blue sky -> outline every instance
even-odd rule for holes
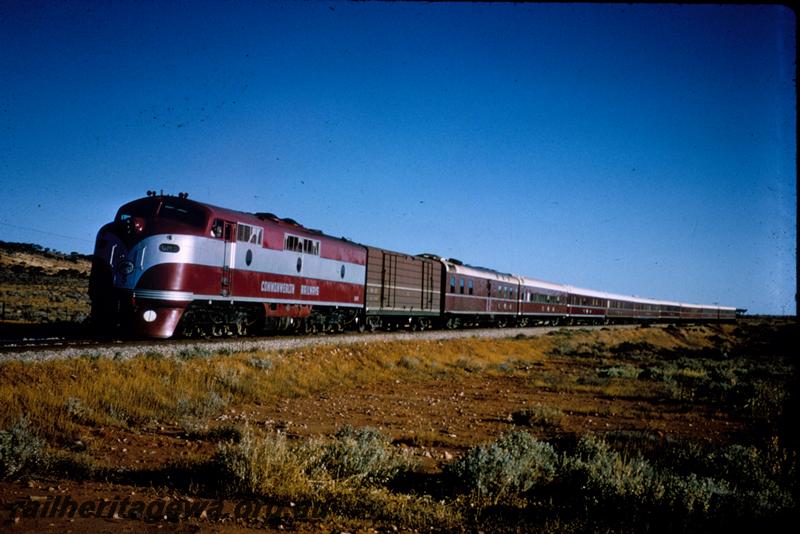
[[[152,2],[91,3],[1,2],[0,13],[0,240],[38,243],[58,250],[90,253],[95,233],[122,204],[155,188],[242,211],[270,211],[331,234],[410,253],[432,252],[508,272],[624,294],[743,307],[757,313],[795,313],[796,173],[795,14],[781,6],[708,6],[591,4]]]

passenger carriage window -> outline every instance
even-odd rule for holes
[[[474,292],[473,281],[471,278],[469,281],[468,279],[468,289],[469,295],[473,295]]]
[[[455,276],[451,276],[450,283],[450,292],[455,294],[456,280]]]
[[[463,294],[464,294],[464,286],[465,288],[464,280],[462,277],[460,280],[460,293]]]

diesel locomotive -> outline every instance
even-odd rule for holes
[[[306,332],[333,332],[348,329],[363,330],[491,325],[495,326],[572,323],[727,321],[736,318],[736,308],[646,299],[572,287],[465,264],[431,254],[409,255],[338,238],[270,213],[245,213],[191,200],[185,192],[175,196],[149,191],[147,196],[121,206],[113,221],[100,228],[95,244],[89,290],[92,306],[92,322],[100,332],[151,338],[240,335],[291,330]]]

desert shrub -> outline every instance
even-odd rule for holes
[[[323,446],[314,471],[324,470],[332,479],[341,480],[358,485],[376,485],[385,483],[409,466],[408,460],[393,449],[388,439],[376,429],[368,427],[356,429],[346,425],[337,432],[333,441]]]
[[[529,371],[533,365],[537,365],[536,363],[532,364],[531,362],[516,358],[510,357],[503,362],[492,364],[488,368],[505,373],[509,373],[522,370]]]
[[[597,369],[597,376],[605,378],[637,378],[642,371],[642,370],[637,367],[629,365],[623,365],[621,366],[614,366],[601,368]]]
[[[483,363],[479,360],[473,358],[467,357],[460,357],[453,365],[457,368],[469,372],[475,372],[480,371],[484,367]]]
[[[91,415],[91,410],[81,399],[74,397],[69,397],[64,406],[66,413],[71,417],[79,421],[88,419]]]
[[[602,510],[606,516],[624,515],[635,520],[642,520],[656,513],[680,513],[682,518],[691,513],[705,513],[720,507],[720,503],[731,491],[725,482],[706,476],[699,476],[694,473],[681,474],[653,463],[639,454],[627,455],[611,448],[607,442],[592,435],[586,435],[581,438],[573,455],[565,458],[565,470],[577,495],[590,510]]]
[[[581,341],[574,344],[571,340],[563,344],[555,346],[549,354],[556,356],[584,357],[587,358],[598,358],[607,354],[608,348],[604,342],[589,342]]]
[[[737,392],[740,400],[737,406],[744,414],[754,417],[772,420],[782,415],[783,407],[787,397],[787,390],[766,381],[758,380],[751,383],[742,385]]]
[[[564,417],[563,413],[560,409],[539,404],[517,411],[511,413],[512,421],[519,425],[533,426],[556,427],[560,425]]]
[[[655,477],[653,468],[648,461],[640,456],[628,458],[615,451],[604,441],[590,434],[584,436],[579,440],[574,454],[567,462],[568,469],[572,477],[577,480],[583,497],[590,504],[616,508],[621,510],[650,499],[650,494]]]
[[[778,457],[779,450],[760,449],[756,447],[734,444],[711,456],[710,463],[715,472],[728,481],[735,490],[733,505],[739,510],[746,510],[754,517],[771,515],[794,507],[794,499],[788,487],[795,475],[796,459],[788,456]]]
[[[638,377],[640,380],[644,380],[663,381],[670,380],[671,376],[665,372],[665,370],[661,367],[653,366],[649,366],[640,371]]]
[[[691,473],[682,476],[671,472],[667,472],[661,475],[660,483],[663,487],[663,495],[659,506],[669,512],[673,512],[685,518],[686,514],[694,514],[700,517],[709,517],[718,513],[732,492],[728,484],[724,481]]]
[[[403,355],[397,363],[397,367],[411,370],[415,369],[419,367],[421,363],[420,359],[413,356]]]
[[[558,456],[551,445],[537,440],[525,432],[513,432],[504,435],[491,444],[474,447],[461,457],[447,466],[446,471],[464,487],[480,499],[489,499],[495,503],[504,497],[518,495],[528,491],[535,487],[545,485],[552,481],[558,470]]]
[[[314,448],[293,446],[283,434],[256,435],[249,427],[245,427],[238,442],[227,442],[218,446],[213,462],[216,467],[223,490],[229,493],[239,493],[268,496],[280,499],[295,500],[308,496],[312,489],[306,470],[315,459]]]
[[[272,360],[267,358],[263,358],[253,357],[248,360],[248,364],[256,369],[266,371],[270,370],[273,366]]]
[[[389,481],[402,470],[409,468],[410,464],[406,458],[393,450],[387,438],[375,429],[343,427],[332,441],[310,440],[300,443],[292,443],[282,434],[256,435],[248,426],[241,431],[239,441],[219,445],[215,459],[224,488],[229,492],[246,493],[282,499],[295,500],[307,498],[329,498],[335,493],[346,492],[348,488],[374,487]]]
[[[215,390],[209,390],[206,394],[191,398],[179,398],[176,404],[176,411],[178,415],[187,416],[187,415],[202,418],[206,418],[217,414],[228,405],[228,401],[224,398]]]
[[[195,347],[181,349],[177,354],[177,357],[182,360],[189,360],[197,358],[207,358],[213,355],[211,351],[202,347],[195,346]]]
[[[589,510],[601,511],[605,517],[624,516],[634,521],[650,520],[657,517],[685,524],[720,523],[743,520],[773,519],[794,508],[795,502],[790,486],[795,474],[796,458],[777,446],[772,451],[736,445],[717,451],[689,442],[672,442],[659,449],[653,461],[637,453],[625,454],[614,449],[605,441],[588,434],[580,439],[573,454],[563,456],[564,492],[574,496]]]
[[[41,467],[46,463],[44,448],[45,444],[32,430],[27,417],[22,417],[10,428],[0,431],[0,477],[9,478],[29,472]]]
[[[649,356],[657,353],[657,348],[649,342],[633,342],[625,341],[610,348],[611,352],[616,355],[632,357],[633,358],[640,358],[643,356]]]

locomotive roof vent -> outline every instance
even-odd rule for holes
[[[154,190],[149,190],[146,192],[148,197],[162,196],[172,196],[168,194],[165,195],[163,190],[162,189],[159,193]],[[183,199],[187,199],[189,195],[188,192],[182,192],[178,193],[177,198]]]

